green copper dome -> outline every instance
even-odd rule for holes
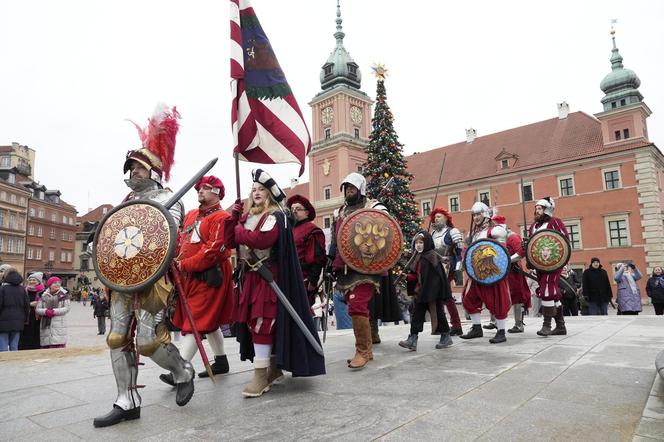
[[[339,1],[337,1],[337,19],[336,17],[337,30],[334,35],[336,40],[336,46],[321,69],[320,77],[321,85],[323,90],[329,89],[339,84],[345,84],[360,90],[361,82],[361,73],[358,66],[354,61],[343,45],[343,39],[345,34],[342,30],[342,22]]]
[[[610,59],[612,67],[612,71],[604,77],[600,84],[601,90],[605,93],[605,97],[601,101],[604,106],[604,110],[608,110],[643,101],[643,97],[638,90],[640,84],[640,80],[634,71],[624,68],[622,61],[623,61],[615,42],[615,35],[612,35],[613,44],[612,55]]]

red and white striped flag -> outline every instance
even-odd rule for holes
[[[300,177],[304,171],[305,159],[311,147],[311,138],[298,105],[266,35],[263,30],[249,0],[230,0],[231,68],[231,89],[233,98],[231,115],[235,146],[234,150],[241,160],[265,164],[284,163],[300,163]]]

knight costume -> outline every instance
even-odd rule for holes
[[[510,301],[507,281],[504,279],[492,285],[481,285],[472,280],[468,281],[469,286],[463,297],[463,306],[470,315],[472,322],[472,329],[466,334],[460,337],[464,339],[478,338],[483,336],[481,324],[481,311],[483,303],[496,318],[497,334],[490,339],[490,343],[501,343],[506,341],[505,330],[506,319],[510,308]],[[469,235],[468,245],[480,239],[493,239],[504,245],[507,240],[508,233],[505,227],[494,224],[491,220],[491,210],[487,205],[481,202],[476,202],[470,210],[473,217],[473,227]],[[475,215],[481,215],[479,222]]]
[[[441,257],[446,267],[448,279],[448,286],[453,281],[460,280],[457,277],[461,270],[462,258],[462,251],[464,247],[463,235],[453,224],[452,216],[445,208],[435,208],[429,215],[432,229],[431,236],[433,240],[435,252]],[[460,318],[454,297],[452,297],[444,302],[450,316],[450,320],[452,327],[449,333],[453,336],[463,334]],[[437,217],[442,222],[436,222]],[[442,221],[440,214],[444,218]]]
[[[345,218],[357,210],[368,208],[387,211],[386,207],[380,202],[366,197],[366,179],[361,174],[354,172],[346,177],[340,185],[340,189],[346,198],[344,204],[334,212],[333,233],[330,254],[333,259],[332,268],[336,275],[336,286],[344,295],[352,321],[355,338],[356,353],[354,357],[348,360],[348,367],[352,369],[361,369],[373,358],[372,346],[373,342],[370,321],[370,304],[375,293],[380,293],[382,279],[381,275],[364,274],[350,268],[344,261],[337,248],[337,235]],[[349,187],[355,188],[355,195],[351,198],[346,196]]]
[[[559,287],[559,283],[563,270],[562,268],[554,272],[546,272],[537,271],[537,278],[539,286],[537,290],[537,296],[541,299],[543,322],[542,328],[536,333],[541,336],[558,335],[566,335],[566,328],[563,313],[563,308],[561,303],[562,295]],[[553,216],[555,205],[554,199],[549,196],[537,201],[535,205],[536,210],[535,221],[529,228],[529,237],[538,231],[545,229],[554,230],[559,232],[569,239],[569,234],[562,220]],[[551,320],[555,319],[556,327],[551,331]],[[543,213],[538,215],[538,210]]]
[[[174,287],[165,274],[151,286],[137,293],[112,292],[110,305],[111,329],[106,339],[110,350],[111,361],[118,392],[113,408],[108,414],[94,419],[94,427],[101,427],[114,425],[124,420],[132,420],[140,417],[141,397],[138,392],[137,382],[139,355],[148,356],[161,367],[171,372],[177,388],[176,403],[180,406],[186,405],[194,394],[194,370],[190,363],[182,358],[177,348],[170,341],[170,335],[164,324],[155,320],[155,315],[161,314]],[[123,202],[131,200],[149,200],[164,203],[172,196],[172,192],[162,187],[162,175],[168,181],[174,152],[179,116],[175,108],[169,109],[160,104],[145,129],[138,128],[143,147],[128,152],[124,166],[125,173],[131,170],[130,178],[124,181],[132,190]],[[183,216],[183,206],[179,201],[168,210],[179,226]],[[150,177],[134,176],[136,168],[145,168]]]

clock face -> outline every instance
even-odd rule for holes
[[[332,107],[327,107],[322,110],[321,114],[322,118],[322,123],[326,125],[330,124],[332,122],[334,114]]]
[[[357,124],[361,123],[362,119],[362,112],[360,108],[355,106],[352,106],[350,112],[352,121]]]

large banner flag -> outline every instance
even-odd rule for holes
[[[232,127],[235,145],[234,151],[241,160],[265,164],[284,163],[300,163],[300,177],[304,171],[305,159],[311,147],[311,138],[299,107],[267,37],[262,28],[249,0],[230,0],[231,68],[232,112]]]

